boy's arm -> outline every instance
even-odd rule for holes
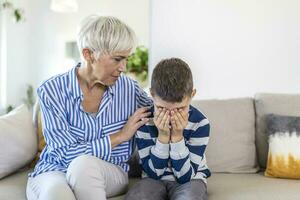
[[[190,138],[186,145],[184,139],[176,143],[170,143],[170,154],[172,169],[174,174],[177,179],[178,183],[182,184],[190,181],[193,176],[197,173],[199,166],[203,166],[203,173],[205,178],[206,163],[204,155],[205,150],[208,143],[210,126],[207,119],[204,119],[197,123],[190,122],[185,130],[188,131],[192,131]]]
[[[146,124],[138,130],[136,134],[136,142],[138,149],[138,151],[143,169],[149,177],[157,180],[160,179],[168,167],[169,153],[169,144],[164,144],[154,137],[151,137],[151,133],[146,132],[147,128]]]

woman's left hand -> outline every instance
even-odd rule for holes
[[[132,137],[138,129],[139,128],[143,125],[147,123],[149,120],[149,118],[146,118],[150,116],[151,112],[148,112],[149,108],[148,107],[144,107],[136,110],[136,112],[130,117],[129,118],[127,122],[124,126],[122,130],[121,130],[123,138],[123,141],[127,141],[132,138]]]

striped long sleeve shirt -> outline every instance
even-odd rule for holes
[[[34,170],[29,176],[33,177],[39,174],[49,171],[59,171],[66,172],[68,167],[72,160],[81,155],[91,155],[120,166],[127,172],[129,168],[127,161],[133,150],[133,140],[126,141],[112,149],[109,135],[117,132],[122,129],[130,116],[134,113],[137,108],[152,105],[152,101],[142,89],[140,89],[136,82],[125,76],[121,76],[113,86],[109,86],[104,94],[97,115],[92,115],[84,111],[81,105],[83,98],[83,94],[81,90],[77,79],[76,72],[78,65],[66,73],[53,77],[46,81],[38,88],[37,92],[39,99],[42,115],[43,132],[46,144],[41,154],[40,159]]]
[[[206,163],[205,150],[208,143],[210,126],[208,120],[202,113],[192,106],[190,106],[188,124],[183,133],[184,139],[177,143],[163,144],[157,139],[158,135],[158,131],[154,124],[153,120],[151,120],[137,131],[136,136],[136,142],[140,159],[140,163],[143,170],[143,177],[149,177],[158,180],[165,180],[176,181],[181,184],[185,183],[193,179],[202,179],[206,184],[206,180],[211,174]],[[154,110],[152,106],[152,112]]]

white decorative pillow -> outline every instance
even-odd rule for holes
[[[25,105],[21,105],[9,113],[0,117],[0,179],[14,172],[27,164],[35,157],[37,150],[37,137],[33,127],[32,118],[32,114]]]

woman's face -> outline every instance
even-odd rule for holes
[[[110,54],[105,54],[100,56],[100,58],[91,63],[93,78],[94,79],[98,81],[107,86],[114,85],[117,80],[123,71],[124,72],[126,69],[127,59],[130,53],[130,51],[124,51],[122,52],[118,52]]]

